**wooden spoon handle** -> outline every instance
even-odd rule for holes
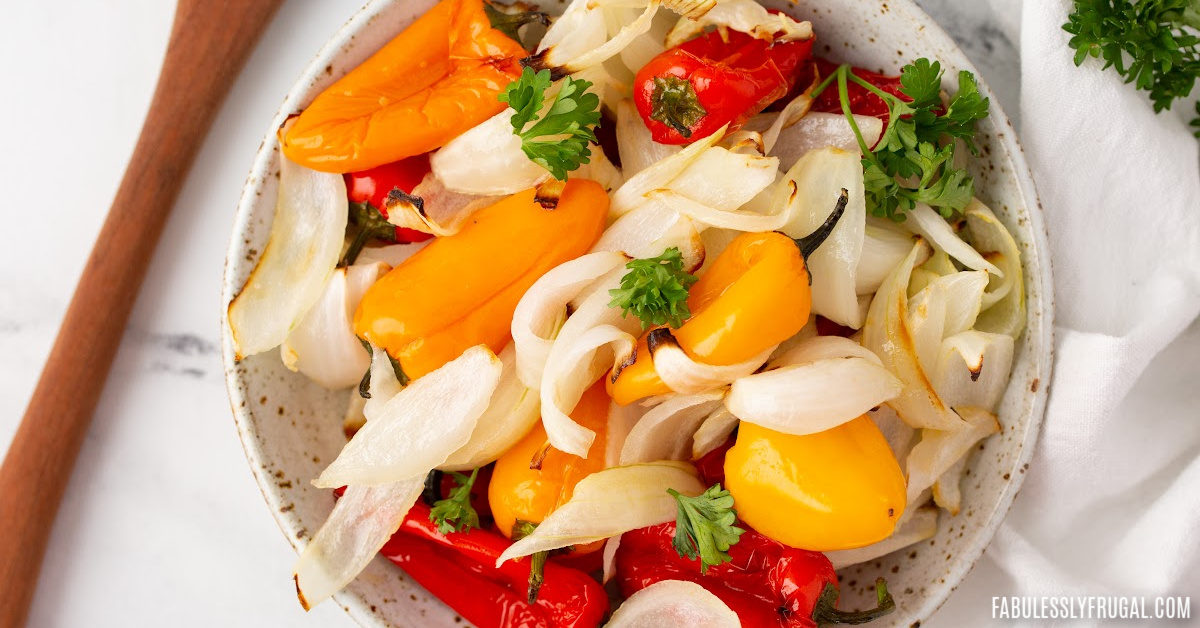
[[[158,84],[136,148],[78,285],[40,379],[0,471],[0,598],[0,628],[17,628],[25,622],[56,513],[134,303],[169,212],[210,125],[232,83],[281,0],[180,0]]]

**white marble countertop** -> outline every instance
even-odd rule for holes
[[[245,464],[228,407],[218,349],[220,276],[228,235],[244,177],[275,108],[315,51],[356,9],[356,1],[289,0],[267,32],[220,113],[171,216],[80,457],[51,539],[30,623],[33,627],[116,626],[353,626],[336,605],[325,605],[306,615],[297,604],[289,574],[295,556],[274,523]],[[131,152],[152,93],[173,14],[172,4],[163,0],[88,1],[14,2],[0,7],[0,58],[8,59],[0,115],[5,140],[0,156],[7,237],[0,249],[0,443],[8,444],[25,408],[74,287]],[[1011,116],[1017,112],[1019,73],[1015,36],[1020,15],[992,9],[990,2],[919,1],[964,47]],[[990,596],[1006,594],[1002,577],[986,556],[942,612],[925,626],[981,625],[990,614]]]

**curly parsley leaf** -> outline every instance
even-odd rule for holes
[[[1129,83],[1134,83],[1138,89],[1148,91],[1156,112],[1169,109],[1174,101],[1188,96],[1200,74],[1200,37],[1184,28],[1200,29],[1200,0],[1075,0],[1074,9],[1063,29],[1072,35],[1068,45],[1076,51],[1074,62],[1078,67],[1089,57],[1104,59],[1104,70],[1112,67]],[[1200,138],[1200,108],[1192,124]]]
[[[452,473],[458,487],[451,490],[449,496],[434,503],[429,516],[430,520],[438,525],[438,530],[443,533],[468,531],[472,528],[481,528],[478,514],[470,503],[471,492],[478,475],[479,469],[475,468],[469,477],[457,472]]]
[[[680,250],[676,247],[671,247],[658,257],[632,260],[627,263],[628,272],[622,277],[620,288],[608,291],[612,299],[608,306],[621,308],[626,315],[631,312],[641,320],[643,329],[656,325],[667,324],[674,328],[680,327],[691,314],[687,304],[688,288],[698,280],[695,276],[683,270],[683,262]]]
[[[671,488],[666,491],[676,499],[678,508],[673,546],[679,555],[691,559],[700,558],[702,574],[707,568],[732,560],[727,552],[730,547],[737,543],[744,530],[734,525],[736,521],[733,497],[717,483],[697,497],[687,497]]]
[[[512,124],[515,134],[521,138],[523,151],[530,160],[548,170],[558,181],[566,180],[568,173],[589,162],[591,153],[589,144],[596,141],[593,129],[600,123],[599,96],[587,91],[593,85],[588,81],[564,77],[548,110],[538,118],[546,102],[546,92],[551,88],[553,81],[549,70],[534,71],[526,66],[520,78],[512,82],[499,96],[499,100],[506,103],[513,109]]]

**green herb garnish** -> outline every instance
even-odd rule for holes
[[[691,314],[687,304],[688,288],[698,280],[695,276],[683,270],[682,256],[678,247],[671,247],[658,257],[632,260],[625,265],[628,271],[621,280],[620,288],[608,291],[613,298],[608,306],[621,308],[624,314],[632,313],[641,320],[643,330],[655,325],[669,324],[673,328],[679,328]]]
[[[476,480],[479,471],[477,467],[469,477],[455,471],[452,474],[457,484],[456,488],[452,489],[448,497],[435,502],[430,512],[429,519],[438,525],[439,532],[443,533],[468,531],[472,528],[481,528],[478,514],[472,506],[470,500],[472,488]]]
[[[508,103],[514,111],[511,121],[515,134],[521,138],[523,151],[530,160],[548,170],[558,181],[566,180],[568,173],[589,162],[591,153],[589,143],[597,141],[593,129],[600,123],[599,99],[597,95],[587,91],[593,85],[588,81],[565,77],[551,106],[541,119],[537,119],[544,105],[546,92],[553,83],[550,70],[535,72],[526,66],[518,80],[512,82],[499,97],[500,101]]]
[[[693,559],[699,556],[703,574],[708,568],[732,560],[727,552],[730,547],[737,543],[744,530],[734,525],[736,518],[733,497],[717,483],[697,497],[687,497],[671,488],[666,491],[677,500],[678,508],[673,546],[680,556]]]
[[[1200,0],[1075,0],[1074,9],[1063,29],[1073,35],[1068,44],[1077,51],[1073,60],[1078,67],[1089,57],[1104,59],[1106,69],[1112,67],[1129,83],[1134,83],[1138,89],[1148,91],[1156,112],[1169,109],[1174,101],[1189,95],[1200,72],[1200,38],[1183,28],[1200,29]],[[1195,135],[1200,138],[1200,102],[1196,107],[1197,116],[1190,124],[1196,128]]]

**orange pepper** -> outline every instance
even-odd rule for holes
[[[673,333],[681,348],[693,359],[715,365],[728,365],[743,361],[796,334],[808,321],[811,304],[809,277],[799,249],[792,239],[781,233],[746,233],[735,238],[689,291],[688,304],[692,317]],[[606,377],[608,392],[617,403],[626,405],[644,397],[672,392],[657,375],[647,344],[647,333],[638,342],[635,362],[621,370],[617,378]]]
[[[493,517],[500,531],[510,539],[517,521],[539,524],[552,512],[570,499],[575,486],[585,477],[605,468],[606,434],[610,402],[603,385],[599,381],[583,394],[571,417],[581,425],[596,432],[597,438],[586,459],[550,448],[545,430],[539,422],[528,435],[497,460],[489,486],[488,498]],[[576,548],[577,552],[586,553],[600,548],[603,541]],[[531,468],[531,463],[541,457],[539,469]]]
[[[482,0],[442,0],[367,60],[317,96],[282,137],[283,155],[297,163],[319,171],[342,173],[365,170],[432,150],[505,109],[496,96],[521,74],[520,59],[528,55],[523,46],[490,25]]]
[[[538,278],[558,265],[586,253],[602,232],[609,205],[608,195],[600,184],[586,179],[571,179],[564,187],[555,210],[544,209],[531,189],[508,197],[476,212],[458,234],[438,238],[396,267],[369,288],[355,313],[355,333],[387,351],[410,378],[418,378],[460,355],[465,349],[483,342],[498,354],[510,339],[511,320],[518,301]]]

